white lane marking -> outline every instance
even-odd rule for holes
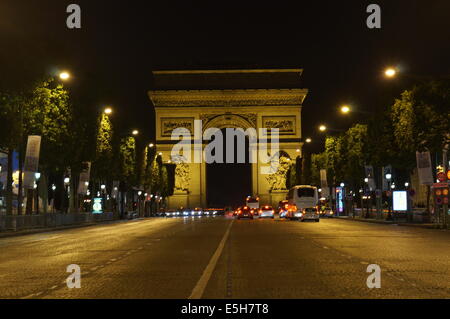
[[[322,247],[325,249],[330,249],[328,247],[324,246]]]
[[[21,298],[22,299],[28,299],[33,297],[34,296],[36,295],[34,294],[34,293]]]
[[[211,258],[207,266],[204,270],[202,275],[198,281],[191,294],[188,299],[199,299],[201,298],[211,276],[214,270],[219,258],[222,253],[224,247],[229,235],[234,220],[232,220],[227,229],[224,235],[215,252]]]
[[[117,260],[118,259],[113,258],[109,260],[113,262]]]
[[[53,285],[50,289],[52,290],[57,288],[58,286],[56,284],[54,287]]]
[[[364,265],[368,265],[370,263],[366,262],[362,261],[363,262],[359,262]]]

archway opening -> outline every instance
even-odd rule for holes
[[[249,138],[242,132],[237,131],[235,136],[227,136],[226,129],[221,129],[223,140],[223,163],[214,163],[206,164],[206,169],[207,201],[208,207],[240,206],[244,204],[246,196],[252,195],[252,165],[249,156]],[[240,149],[238,140],[245,137],[245,150]],[[238,163],[238,155],[241,155],[244,150],[245,163]],[[232,163],[227,160],[227,152],[231,153],[232,149],[234,156]]]

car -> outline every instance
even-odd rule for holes
[[[165,212],[165,216],[168,217],[179,217],[181,215],[179,211],[177,210],[166,210]]]
[[[195,209],[191,211],[191,216],[201,216],[203,215],[203,211],[202,208],[198,207],[195,207],[197,208],[193,208]]]
[[[239,210],[236,216],[237,219],[247,218],[252,219],[254,218],[254,216],[251,209],[247,206],[245,206],[241,209]]]
[[[334,217],[334,213],[332,209],[328,207],[326,207],[320,211],[320,217],[334,218],[332,217]]]
[[[270,218],[274,219],[275,213],[275,211],[272,206],[266,205],[265,205],[260,208],[259,213],[260,218]]]
[[[237,207],[233,212],[233,216],[237,216],[239,212],[242,208],[243,207]]]
[[[208,209],[204,209],[203,211],[203,215],[208,216],[215,216],[224,215],[224,210],[222,209],[210,208]]]
[[[284,201],[280,201],[278,205],[278,210],[279,218],[286,218],[286,215],[288,211],[289,205],[289,204],[287,200],[282,200]]]
[[[285,218],[289,220],[301,220],[303,216],[303,210],[296,207],[298,206],[295,205],[289,205],[287,210],[285,214]]]
[[[320,220],[320,215],[319,211],[317,207],[308,207],[302,209],[302,215],[300,218],[300,219],[303,223],[306,220],[314,220],[315,222],[319,222]]]

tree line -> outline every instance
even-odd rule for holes
[[[174,165],[163,163],[155,148],[151,148],[145,143],[114,124],[104,110],[93,107],[94,101],[91,95],[72,94],[68,89],[51,77],[37,82],[25,89],[0,92],[0,150],[8,154],[7,180],[2,191],[6,199],[6,214],[13,214],[13,153],[17,152],[19,187],[21,191],[23,182],[22,174],[26,148],[26,143],[28,135],[38,135],[42,137],[39,164],[39,171],[41,175],[39,182],[40,193],[43,201],[51,198],[58,211],[70,208],[74,211],[80,211],[83,197],[77,194],[79,178],[84,163],[91,162],[91,170],[89,188],[90,194],[94,195],[103,190],[101,184],[105,187],[108,194],[112,193],[115,181],[120,183],[120,192],[132,198],[134,192],[139,189],[165,198],[173,193],[174,177]],[[17,194],[17,214],[23,214],[22,204],[25,194],[28,202],[32,197],[29,190]],[[70,183],[68,189],[64,183],[64,179],[70,175]],[[31,214],[31,205],[27,205],[26,213]],[[70,188],[70,194],[65,193]]]
[[[395,177],[400,184],[406,182],[416,167],[416,152],[430,151],[432,163],[436,163],[443,149],[449,146],[450,140],[450,80],[433,80],[419,83],[401,93],[392,104],[382,108],[372,114],[365,123],[357,123],[344,132],[326,137],[324,151],[317,154],[304,154],[303,163],[298,162],[291,168],[287,180],[288,186],[300,183],[320,185],[320,169],[326,169],[329,184],[338,185],[342,182],[352,190],[356,191],[364,186],[365,171],[364,167],[368,165],[373,166],[377,185],[381,189],[381,168],[390,165],[395,172]],[[430,187],[428,186],[427,206],[429,208]]]

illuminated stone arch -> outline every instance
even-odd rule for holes
[[[241,128],[245,131],[250,128],[254,128],[258,134],[258,128],[280,128],[280,155],[290,159],[300,156],[303,143],[301,136],[301,113],[302,105],[308,91],[298,87],[298,81],[302,73],[302,69],[278,69],[274,70],[229,70],[157,71],[153,72],[155,88],[148,93],[155,110],[156,143],[157,151],[162,153],[163,161],[171,160],[171,149],[178,141],[171,140],[171,130],[180,127],[187,128],[191,133],[192,140],[202,139],[197,145],[205,146],[208,141],[203,141],[202,134],[209,128]],[[178,170],[180,177],[176,184],[177,188],[174,195],[170,197],[168,203],[170,208],[182,207],[204,207],[206,203],[206,163],[188,163]],[[252,194],[260,197],[261,202],[275,205],[286,196],[286,189],[281,189],[279,180],[274,188],[267,179],[267,175],[261,174],[264,168],[272,164],[252,163]],[[194,124],[201,120],[202,126],[200,134],[194,134]],[[257,140],[257,147],[261,146],[264,140],[259,136]]]

